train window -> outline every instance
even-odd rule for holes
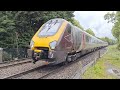
[[[89,37],[90,36],[86,35],[86,42],[89,42]]]
[[[71,28],[69,28],[68,31],[68,33],[72,34],[71,33]]]
[[[68,23],[67,28],[67,30],[70,35],[71,33],[71,27]]]
[[[56,20],[57,21],[53,21],[46,23],[38,34],[38,36],[50,36],[55,34],[58,30],[61,24],[61,22],[59,22]]]

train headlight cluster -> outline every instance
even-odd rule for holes
[[[50,47],[51,49],[55,49],[57,42],[58,41],[54,41],[50,43]]]
[[[35,41],[31,40],[30,45],[31,48],[33,48],[34,44],[34,42]]]

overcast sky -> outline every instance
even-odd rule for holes
[[[114,38],[112,35],[111,31],[113,24],[111,23],[107,23],[106,19],[105,21],[104,19],[104,15],[108,12],[114,12],[112,11],[76,11],[74,12],[75,18],[76,19],[77,19],[85,30],[89,28],[91,28],[97,37],[105,37],[106,36],[112,39]]]

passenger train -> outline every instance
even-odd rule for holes
[[[30,43],[31,48],[32,52],[32,58],[34,62],[34,63],[39,60],[42,60],[47,62],[57,64],[66,61],[66,62],[70,62],[75,60],[82,55],[89,52],[94,51],[97,49],[103,48],[104,47],[108,45],[108,43],[101,40],[91,35],[77,27],[72,24],[64,19],[60,18],[54,18],[56,19],[52,19],[43,24],[33,37]]]

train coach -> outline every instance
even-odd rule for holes
[[[32,52],[32,58],[34,62],[34,63],[39,60],[43,60],[48,62],[51,63],[57,64],[65,61],[68,62],[76,60],[79,57],[84,54],[95,50],[106,46],[108,45],[107,42],[105,42],[91,35],[77,27],[73,25],[69,22],[64,19],[58,18],[54,18],[56,19],[52,19],[43,24],[33,37],[30,43],[31,48]]]

